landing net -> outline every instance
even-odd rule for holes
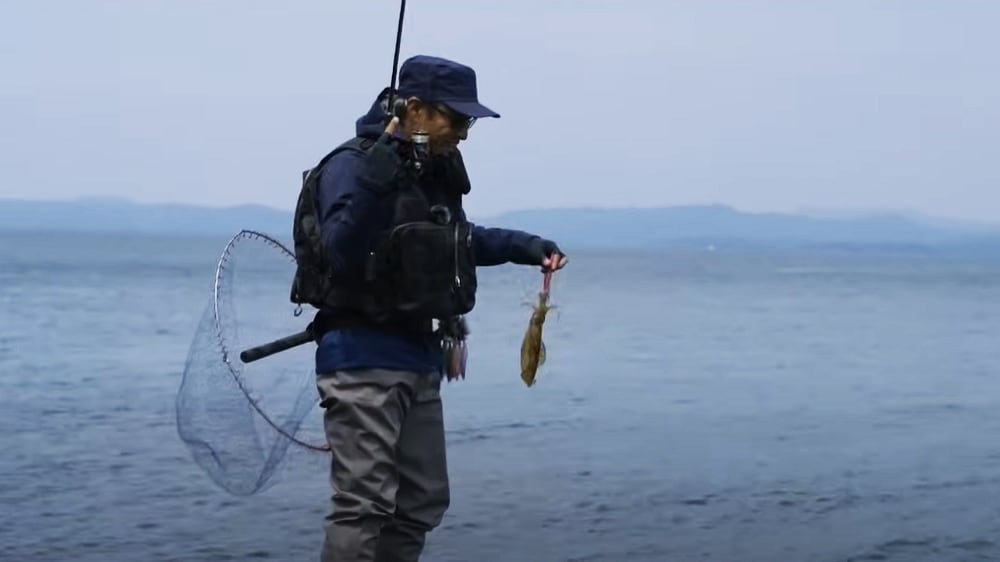
[[[329,450],[323,436],[314,371],[315,344],[300,345],[246,364],[240,359],[240,351],[305,330],[316,309],[298,307],[287,298],[295,267],[294,254],[272,237],[252,230],[242,230],[226,244],[216,268],[211,294],[191,343],[176,400],[177,431],[198,464],[216,484],[233,494],[251,495],[271,486],[290,451],[319,455]]]

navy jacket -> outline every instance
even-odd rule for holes
[[[338,271],[357,271],[364,262],[372,236],[378,231],[388,227],[392,218],[392,209],[368,190],[360,187],[357,180],[364,164],[363,155],[350,151],[344,151],[330,158],[322,169],[318,189],[318,205],[322,238],[329,254],[332,268]],[[352,328],[330,331],[322,337],[316,353],[316,373],[321,374],[341,370],[375,368],[398,369],[427,373],[440,373],[443,366],[439,338],[429,334],[401,334],[397,332],[382,332],[371,329]],[[522,231],[474,225],[473,244],[478,266],[489,266],[507,263],[534,264],[537,258],[532,255],[532,245],[539,237]],[[377,138],[384,130],[383,114],[377,99],[368,112],[356,121],[356,135]],[[434,186],[420,185],[431,204],[446,203],[446,198]],[[466,220],[464,209],[452,205],[452,214],[459,220]]]

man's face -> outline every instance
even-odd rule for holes
[[[459,143],[467,138],[469,128],[476,120],[466,116],[458,114],[443,104],[437,103],[426,103],[411,97],[407,102],[406,123],[405,127],[408,135],[416,131],[423,131],[428,134],[431,153],[437,155],[446,154],[456,149]]]

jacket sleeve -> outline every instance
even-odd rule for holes
[[[541,240],[538,236],[519,230],[473,225],[473,243],[477,266],[492,266],[507,263],[513,263],[521,265],[541,265],[533,250],[533,242]]]
[[[337,274],[351,274],[363,268],[372,237],[388,220],[388,211],[373,192],[360,186],[360,177],[364,164],[361,155],[348,151],[332,156],[323,168],[318,184],[317,194],[321,236],[329,257],[332,270]]]
[[[537,256],[541,250],[535,250],[534,245],[541,240],[539,236],[526,232],[518,230],[477,225],[469,221],[473,228],[472,234],[474,251],[477,266],[493,266],[508,263],[513,263],[521,265],[542,265]],[[464,209],[460,208],[458,220],[467,221]]]

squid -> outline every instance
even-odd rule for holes
[[[533,311],[521,345],[521,379],[529,387],[534,385],[538,368],[545,363],[546,355],[546,349],[542,338],[543,332],[543,327],[547,314],[553,307],[549,305],[550,290],[552,271],[548,269],[544,274],[542,288],[538,295],[537,304],[533,305]]]

